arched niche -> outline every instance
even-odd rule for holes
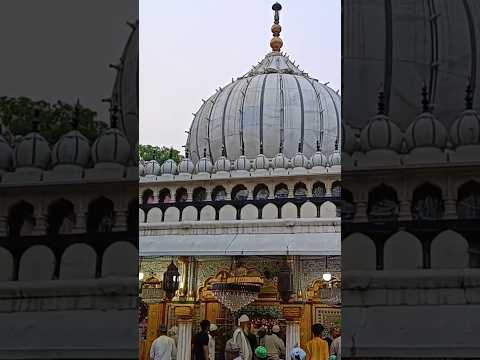
[[[14,268],[14,262],[12,254],[6,249],[2,247],[0,247],[0,281],[9,281],[13,280]]]
[[[267,200],[269,197],[269,191],[268,187],[264,184],[260,184],[256,185],[253,192],[253,196],[255,200]]]
[[[225,205],[221,207],[219,211],[219,220],[236,220],[236,216],[237,212],[236,208],[231,205]]]
[[[198,187],[194,189],[192,195],[192,200],[198,202],[207,200],[207,193],[205,188],[203,187]]]
[[[307,189],[306,185],[302,182],[298,182],[300,183],[295,184],[294,189],[294,197],[297,198],[305,198],[307,195]]]
[[[244,185],[240,184],[238,185],[237,185],[232,189],[231,196],[232,200],[236,200],[238,201],[243,200],[247,200],[248,198],[248,191],[246,187]]]
[[[254,220],[258,219],[258,208],[252,204],[248,204],[244,206],[243,206],[241,210],[240,215],[241,220]]]
[[[468,181],[468,182],[459,187],[457,197],[457,214],[459,219],[480,219],[480,183],[473,181]]]
[[[284,204],[281,209],[281,217],[282,219],[286,219],[297,218],[297,216],[298,212],[297,207],[295,204],[288,202]]]
[[[276,185],[274,191],[274,195],[276,199],[287,198],[288,198],[289,194],[288,187],[286,184],[282,183]]]
[[[137,277],[138,267],[138,251],[135,246],[127,242],[122,241],[118,242],[115,242],[106,249],[103,255],[102,262],[102,277],[120,277],[124,276],[129,277]]]
[[[107,198],[102,196],[90,202],[88,206],[87,227],[88,233],[100,233],[111,232],[113,228],[115,220],[114,213],[114,205],[113,201]]]
[[[142,194],[142,203],[145,204],[149,204],[154,203],[154,194],[153,190],[149,189],[145,189]]]
[[[333,218],[337,217],[337,208],[335,204],[329,201],[326,201],[320,205],[320,218]]]
[[[95,277],[97,256],[94,250],[91,246],[84,244],[73,244],[66,249],[61,257],[60,270],[60,279],[70,280],[71,279],[89,279]]]
[[[198,213],[197,209],[193,206],[188,206],[182,210],[182,221],[196,221],[198,217]]]
[[[20,259],[19,273],[18,277],[20,281],[39,281],[52,280],[53,278],[56,261],[54,254],[49,248],[43,245],[33,245],[26,250],[22,255]]]
[[[381,184],[370,191],[368,195],[368,202],[367,213],[369,221],[393,221],[397,219],[398,215],[398,203],[399,203],[398,199],[397,194],[394,188],[385,184]]]
[[[200,220],[207,221],[211,221],[215,220],[215,216],[216,212],[214,207],[210,205],[209,205],[202,207],[200,214]]]
[[[188,194],[186,189],[182,187],[178,189],[177,188],[175,195],[175,201],[178,202],[186,202],[188,197]]]
[[[384,246],[384,270],[408,270],[419,269],[423,267],[423,252],[421,243],[415,236],[407,232],[401,231],[391,236],[386,242]]]
[[[217,186],[213,189],[211,197],[213,201],[221,201],[226,200],[226,191],[224,187],[222,186]]]
[[[447,230],[436,236],[431,245],[431,267],[435,269],[466,268],[469,266],[469,245],[466,239],[456,232],[451,230]]]
[[[180,210],[174,206],[171,206],[166,209],[165,208],[164,218],[164,222],[178,222],[180,219]]]
[[[48,209],[47,222],[47,233],[50,235],[65,234],[71,234],[76,223],[76,216],[74,211],[74,207],[73,203],[68,200],[62,198],[56,201],[49,205]]]
[[[308,201],[301,205],[300,212],[300,217],[303,218],[316,218],[317,216],[317,209],[316,205],[309,201]]]
[[[155,207],[148,210],[146,220],[147,223],[160,223],[162,220],[162,210],[158,208]]]
[[[413,220],[437,220],[442,218],[444,213],[444,204],[442,196],[442,190],[438,186],[426,183],[419,186],[414,190],[413,194],[411,211]]]
[[[366,235],[359,233],[352,233],[342,241],[342,270],[376,270],[376,247],[373,241]]]
[[[164,188],[163,189],[159,191],[159,197],[158,195],[159,203],[168,203],[172,202],[170,189]]]
[[[34,214],[34,206],[23,200],[13,205],[9,208],[7,220],[8,228],[8,233],[10,238],[16,238],[22,236],[26,236],[31,235],[32,231],[35,226],[36,222]]]
[[[314,183],[312,187],[312,193],[313,197],[322,197],[326,195],[326,187],[324,183],[319,181],[319,182]]]

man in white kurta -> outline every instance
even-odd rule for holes
[[[177,350],[175,345],[175,341],[171,338],[166,335],[167,329],[165,325],[160,326],[160,336],[154,340],[151,346],[150,353],[150,360],[172,360],[176,359]]]
[[[209,347],[209,360],[215,360],[215,346],[216,348],[215,342],[215,338],[218,327],[215,325],[217,324],[210,324],[209,332],[208,336],[209,338],[208,349]]]
[[[246,314],[240,316],[238,323],[239,327],[234,331],[233,336],[233,342],[240,347],[240,353],[242,360],[252,360],[253,353],[248,339],[245,333],[249,329],[250,321]]]

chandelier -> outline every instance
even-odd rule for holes
[[[246,269],[236,269],[234,264],[234,270],[231,270],[226,277],[219,282],[212,284],[212,290],[213,294],[217,300],[231,311],[236,312],[253,302],[257,299],[261,288],[263,284],[263,279],[258,276],[249,276]]]

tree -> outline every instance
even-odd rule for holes
[[[142,159],[146,161],[155,160],[161,164],[166,160],[170,158],[174,160],[178,163],[184,158],[180,153],[180,151],[173,148],[153,146],[151,145],[143,145],[139,144],[139,154]]]
[[[72,117],[75,104],[73,105],[59,101],[55,104],[51,104],[45,101],[34,101],[27,97],[19,97],[17,98],[4,96],[0,98],[0,118],[4,126],[8,128],[13,135],[18,135],[23,136],[32,131],[32,121],[35,110],[39,110],[39,121],[40,119],[39,131],[49,143],[53,144],[64,134],[72,129]],[[95,120],[96,112],[79,105],[79,123],[78,130],[88,139],[92,142],[96,139],[98,133]]]

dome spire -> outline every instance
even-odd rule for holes
[[[471,84],[471,83],[469,80],[465,93],[466,93],[465,100],[465,108],[466,110],[470,110],[473,109],[473,90]]]
[[[77,130],[79,125],[80,117],[80,101],[81,100],[77,99],[76,105],[75,105],[72,118],[72,126],[74,130]]]
[[[283,45],[283,41],[280,37],[280,33],[282,29],[280,24],[279,23],[279,13],[282,8],[281,3],[280,5],[277,1],[274,5],[273,3],[272,9],[275,12],[274,17],[274,23],[271,28],[272,33],[273,37],[270,42],[270,46],[271,46],[273,52],[279,52]]]
[[[39,119],[40,111],[37,109],[35,109],[32,121],[32,131],[35,132],[39,132],[40,118]]]
[[[422,109],[424,113],[429,113],[430,111],[429,107],[430,107],[428,96],[427,87],[425,83],[424,86],[422,88]]]

